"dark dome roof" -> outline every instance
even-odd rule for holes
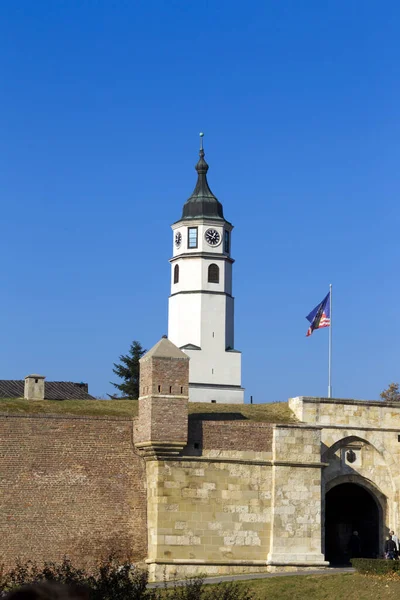
[[[202,147],[199,154],[200,158],[195,167],[198,174],[198,178],[196,186],[192,194],[183,206],[182,219],[187,219],[205,217],[224,220],[223,209],[222,205],[213,194],[210,189],[207,180],[207,172],[209,167],[204,158],[205,153]]]

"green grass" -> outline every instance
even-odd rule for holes
[[[286,402],[277,402],[275,403],[233,405],[227,404],[189,403],[189,413],[193,419],[197,417],[209,420],[234,420],[241,419],[259,422],[268,422],[279,423],[298,422]]]
[[[41,414],[93,416],[108,416],[135,417],[138,413],[138,400],[75,400],[53,401],[49,400],[37,401],[30,401],[23,399],[0,399],[0,413],[13,414]],[[223,420],[244,420],[279,423],[297,422],[287,403],[252,404],[238,405],[202,403],[189,403],[189,413],[192,419]]]
[[[30,401],[23,399],[0,399],[0,413],[15,414],[42,414],[92,416],[108,416],[131,417],[137,416],[138,410],[138,404],[137,400],[111,400],[107,401],[97,400],[40,400]]]
[[[369,600],[392,599],[400,597],[400,577],[395,578],[382,578],[366,576],[358,574],[338,574],[336,575],[326,575],[278,577],[240,582],[241,586],[246,586],[251,589],[255,600],[296,600],[300,599],[309,600]]]

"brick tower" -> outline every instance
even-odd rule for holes
[[[189,367],[189,357],[164,336],[163,338],[140,359],[139,408],[139,414],[135,439],[135,445],[148,457],[161,456],[177,454],[186,446],[188,433],[188,405]]]

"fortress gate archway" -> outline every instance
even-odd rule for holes
[[[325,558],[333,564],[347,564],[352,555],[358,554],[352,547],[351,538],[353,531],[358,531],[360,540],[360,555],[366,558],[378,557],[381,550],[383,530],[383,506],[371,486],[367,486],[351,481],[345,481],[332,486],[326,493],[325,502]]]

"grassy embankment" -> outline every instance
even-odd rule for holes
[[[375,600],[400,598],[400,577],[375,577],[349,573],[348,574],[278,577],[240,582],[240,584],[248,587],[254,595],[254,600]]]
[[[108,417],[106,416],[135,417],[138,413],[138,400],[75,400],[53,401],[49,400],[37,401],[30,401],[22,399],[0,399],[0,413],[13,414],[47,414]],[[262,422],[271,422],[276,423],[297,422],[286,403],[232,405],[224,404],[189,403],[189,414],[194,418],[217,420],[237,420],[241,419]]]

